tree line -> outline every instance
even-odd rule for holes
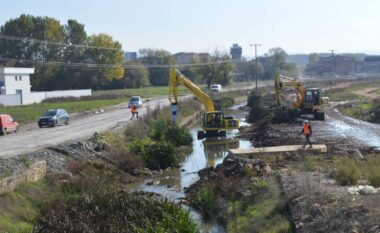
[[[43,17],[28,15],[22,15],[17,18],[8,20],[0,29],[0,35],[10,35],[18,38],[15,39],[0,37],[0,62],[5,66],[28,67],[36,67],[35,73],[31,79],[33,90],[55,90],[88,88],[95,89],[109,89],[134,88],[148,86],[164,86],[168,84],[169,66],[176,63],[175,57],[170,52],[163,49],[155,49],[145,48],[139,50],[139,58],[134,61],[125,62],[121,43],[115,40],[108,34],[100,34],[88,35],[85,29],[85,25],[73,19],[68,20],[66,24],[62,24],[56,19],[49,17]],[[246,76],[245,80],[255,80],[254,62],[242,60],[238,62],[232,61],[228,52],[217,50],[202,58],[192,60],[192,66],[179,66],[180,70],[188,77],[197,83],[203,83],[209,86],[214,83],[226,85],[233,81],[238,73],[242,73]],[[286,62],[287,53],[282,48],[272,48],[265,56],[258,58],[258,79],[272,79],[275,72],[296,73],[297,69],[294,64]]]

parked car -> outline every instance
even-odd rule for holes
[[[41,129],[44,126],[51,126],[55,127],[61,124],[69,125],[70,117],[68,113],[63,109],[50,109],[42,115],[39,119],[38,121],[38,125]]]
[[[129,101],[128,106],[129,109],[132,105],[136,105],[137,109],[138,108],[142,107],[142,100],[140,96],[132,96]]]
[[[222,90],[222,86],[219,84],[212,84],[210,88],[212,92],[221,92]]]
[[[2,135],[6,135],[8,133],[13,132],[17,132],[19,129],[19,124],[15,121],[14,121],[10,115],[4,114],[0,114],[0,130]]]

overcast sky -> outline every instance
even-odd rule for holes
[[[0,0],[1,5],[0,22],[1,26],[11,18],[15,18],[22,14],[53,17],[64,23],[69,19],[75,19],[84,24],[89,34],[108,33],[123,44],[123,49],[129,51],[136,51],[140,48],[162,48],[172,52],[189,51],[201,52],[206,51],[211,51],[216,48],[227,50],[233,43],[237,43],[243,47],[243,55],[252,57],[254,50],[248,44],[259,43],[263,45],[259,50],[259,54],[263,54],[270,48],[280,46],[290,54],[317,52],[327,52],[331,49],[337,49],[338,53],[353,52],[380,53],[380,0],[225,0],[93,0],[11,0]]]

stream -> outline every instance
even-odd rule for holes
[[[224,139],[211,138],[203,140],[197,140],[197,131],[201,129],[199,125],[195,125],[190,131],[193,138],[193,151],[188,155],[184,157],[180,164],[180,168],[167,169],[160,174],[152,178],[147,179],[133,188],[137,191],[151,192],[156,193],[173,200],[177,202],[185,196],[184,188],[188,187],[199,179],[197,172],[203,168],[220,164],[227,155],[229,149],[238,148],[248,148],[252,147],[251,143],[247,140],[235,138],[239,131],[235,130],[229,131]],[[224,227],[215,222],[205,222],[197,211],[190,208],[190,212],[200,225],[201,232],[218,233],[222,233],[226,232]],[[247,104],[245,102],[231,107],[224,112],[226,116],[233,116],[240,120],[240,126],[248,125],[245,121],[246,113],[239,110],[239,107]],[[152,184],[154,185],[146,185],[148,183]]]

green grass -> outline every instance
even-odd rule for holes
[[[95,96],[100,95],[108,94],[125,95],[131,96],[135,95],[145,97],[163,96],[167,96],[169,93],[169,87],[167,86],[164,86],[160,87],[154,87],[134,88],[123,89],[111,90],[103,90],[95,91],[94,94]],[[178,87],[180,95],[185,94],[189,94],[190,92],[182,85]]]
[[[107,106],[119,104],[128,101],[128,99],[109,99],[107,100],[82,100],[66,102],[49,103],[45,103],[30,105],[23,106],[5,107],[0,107],[0,113],[9,114],[20,124],[25,124],[29,123],[36,122],[41,115],[49,109],[63,108],[70,114],[72,113],[81,112],[94,109],[102,108]]]
[[[374,106],[372,102],[365,101],[353,105],[352,107],[340,107],[339,110],[340,111],[344,114],[348,116],[352,117],[356,119],[367,121],[371,120],[371,117],[370,112],[373,107]]]
[[[379,81],[373,81],[371,82],[367,82],[354,84],[349,87],[344,88],[334,89],[326,91],[326,96],[330,97],[330,101],[336,101],[355,100],[366,100],[366,97],[352,93],[355,91],[366,88],[371,87],[375,85],[379,85]]]
[[[340,157],[334,161],[337,170],[336,172],[335,179],[342,185],[356,185],[357,181],[360,179],[361,175],[361,165],[360,161],[357,160],[352,158],[346,157]]]
[[[42,203],[51,195],[51,190],[48,186],[46,179],[39,180],[41,181],[23,184],[14,191],[0,195],[0,232],[31,232],[33,227],[34,223],[39,215],[40,205]]]

